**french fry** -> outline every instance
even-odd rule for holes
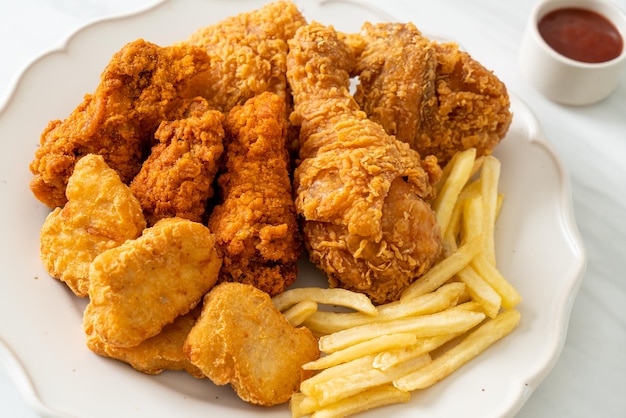
[[[476,148],[470,148],[455,155],[451,163],[451,168],[448,176],[443,180],[443,184],[433,205],[433,209],[436,214],[436,218],[439,225],[444,233],[447,228],[454,206],[462,189],[466,184],[471,174],[474,164],[476,153]]]
[[[465,331],[482,321],[485,317],[484,313],[480,312],[448,309],[444,311],[432,314],[374,323],[343,330],[335,333],[323,336],[319,340],[319,349],[326,353],[331,353],[354,344],[379,336],[397,333],[412,333],[419,337],[426,337],[453,333]]]
[[[370,315],[375,316],[378,312],[372,302],[366,295],[339,288],[316,288],[309,287],[305,288],[296,288],[290,289],[273,297],[273,302],[277,309],[282,312],[294,305],[305,300],[313,301],[320,304],[340,306],[352,309]]]
[[[349,416],[361,412],[388,405],[408,402],[410,399],[410,393],[400,390],[388,384],[387,385],[379,386],[357,394],[351,397],[342,399],[319,410],[312,414],[312,418],[337,418]]]
[[[502,300],[502,307],[506,309],[511,309],[521,302],[522,298],[518,291],[504,278],[500,272],[492,263],[488,261],[485,255],[481,253],[471,261],[471,265],[476,271],[500,296]]]
[[[449,334],[431,337],[419,338],[415,344],[391,350],[384,351],[375,356],[372,365],[379,370],[386,370],[401,363],[430,352],[436,349],[460,335],[460,333],[455,333],[453,334]]]
[[[517,310],[509,310],[501,313],[495,318],[484,323],[455,346],[451,348],[422,368],[394,381],[393,384],[399,389],[409,391],[426,388],[441,380],[480,354],[498,340],[507,335],[519,324],[520,314]]]
[[[317,401],[313,398],[306,395],[300,392],[295,392],[292,396],[289,403],[289,407],[291,411],[292,418],[297,418],[313,414],[316,411],[321,409],[321,407]]]
[[[300,391],[303,393],[308,394],[312,392],[314,387],[326,381],[336,379],[349,374],[357,373],[361,373],[372,368],[372,365],[375,355],[369,355],[341,364],[323,370],[302,382],[300,386]]]
[[[470,199],[467,199],[463,207],[463,233],[464,240],[470,240],[483,234],[483,201],[482,196],[477,196]]]
[[[495,244],[494,240],[495,234],[495,223],[498,204],[498,191],[497,193],[501,164],[494,156],[489,156],[484,159],[480,177],[481,185],[481,193],[483,201],[483,231],[485,234],[485,239],[483,243],[485,256],[492,264],[496,265],[495,252]]]
[[[303,365],[302,368],[306,370],[319,370],[324,369],[372,354],[375,354],[385,350],[412,345],[417,342],[417,338],[414,334],[404,333],[397,333],[395,334],[385,335],[368,340],[348,347]]]
[[[364,314],[357,312],[351,312],[347,313],[339,312],[318,311],[308,317],[304,324],[317,334],[322,335],[330,334],[341,330],[374,322],[379,322],[402,318],[439,312],[456,303],[465,290],[465,284],[458,282],[443,285],[434,291],[405,302],[391,302],[377,307],[378,315],[374,316]]]
[[[309,300],[304,300],[286,309],[283,314],[290,324],[295,327],[302,325],[305,320],[318,310],[318,305],[316,302]]]
[[[354,395],[374,387],[386,384],[405,375],[409,374],[425,366],[432,361],[429,354],[425,354],[397,365],[384,371],[374,368],[371,364],[368,369],[321,382],[317,385],[311,387],[309,391],[302,390],[302,393],[315,399],[320,406],[324,406]]]
[[[468,241],[461,246],[451,255],[443,259],[410,285],[401,295],[401,301],[405,302],[413,298],[433,291],[450,279],[457,273],[469,264],[472,260],[483,248],[482,244],[483,234]]]
[[[473,299],[480,303],[488,317],[493,318],[497,315],[501,307],[502,300],[499,294],[469,265],[457,274],[458,278],[466,285],[469,292]]]

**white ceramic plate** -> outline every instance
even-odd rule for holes
[[[103,21],[85,27],[69,39],[64,50],[50,52],[32,64],[18,81],[0,116],[0,232],[0,356],[24,397],[41,415],[65,417],[161,417],[254,416],[289,417],[287,405],[271,408],[252,407],[239,400],[229,387],[217,387],[207,380],[196,380],[183,373],[167,372],[155,377],[138,373],[125,364],[96,356],[85,347],[81,324],[84,301],[73,296],[61,283],[48,277],[39,260],[39,229],[48,210],[30,194],[28,164],[32,160],[41,132],[50,119],[66,117],[81,100],[84,93],[94,91],[100,73],[112,54],[128,42],[141,37],[163,45],[185,38],[196,29],[242,11],[260,7],[262,1],[171,0],[141,13]],[[564,343],[571,306],[587,263],[571,210],[569,178],[547,144],[534,116],[525,105],[513,96],[514,121],[507,136],[495,153],[502,162],[501,189],[506,198],[497,227],[498,262],[501,270],[523,295],[521,324],[515,332],[449,378],[427,390],[414,394],[409,404],[386,407],[383,414],[390,417],[450,417],[457,413],[467,417],[497,417],[513,415],[552,368]],[[317,2],[306,0],[297,2],[305,16],[347,31],[357,31],[364,20],[383,21],[391,19],[383,11],[346,1]],[[300,280],[306,283],[313,270],[303,269]],[[362,416],[380,416],[380,409]]]

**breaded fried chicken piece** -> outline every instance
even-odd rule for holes
[[[34,176],[30,186],[36,198],[50,207],[62,206],[66,202],[65,189],[77,159],[89,153],[101,154],[109,166],[118,172],[123,182],[128,184],[140,169],[144,148],[149,145],[156,129],[161,121],[169,118],[169,113],[180,106],[190,81],[199,74],[208,71],[210,59],[202,49],[188,45],[163,48],[140,39],[126,45],[114,55],[101,75],[100,83],[93,94],[85,96],[84,101],[63,121],[57,120],[51,121],[41,135],[41,145],[29,167]]]
[[[98,355],[118,360],[128,364],[138,371],[152,375],[159,374],[165,370],[184,370],[194,377],[199,378],[205,378],[204,374],[186,358],[183,352],[183,344],[199,316],[201,310],[199,305],[187,314],[180,316],[172,323],[164,326],[160,333],[153,337],[147,339],[135,347],[117,347],[106,343],[95,331],[92,323],[93,317],[88,318],[89,322],[84,325],[87,347]]]
[[[48,215],[41,228],[40,237],[41,246],[40,251],[43,265],[51,276],[65,282],[76,295],[82,297],[87,296],[89,284],[88,277],[90,264],[100,253],[120,245],[127,240],[137,238],[146,226],[141,206],[128,187],[120,179],[118,174],[105,163],[101,155],[89,154],[79,159],[72,174],[69,179],[66,191],[68,202],[63,208],[57,208]]]
[[[361,76],[355,99],[372,120],[379,122],[388,133],[409,144],[423,156],[434,155],[443,167],[455,153],[473,147],[477,149],[477,155],[488,155],[504,137],[512,120],[509,97],[505,85],[492,73],[453,43],[442,44],[425,38],[413,24],[388,23],[375,25],[367,23],[362,27],[361,35],[366,45],[359,57],[355,72]]]
[[[222,112],[210,110],[207,101],[201,98],[197,98],[185,104],[188,111],[183,114],[183,118],[161,123],[155,134],[158,144],[153,146],[150,154],[138,174],[131,183],[131,191],[139,199],[149,225],[153,225],[160,219],[171,217],[179,217],[198,222],[203,222],[208,199],[214,195],[213,183],[224,148],[223,144],[224,132],[223,126],[224,116]]]
[[[214,209],[209,218],[208,227],[216,235],[223,261],[219,280],[251,284],[271,295],[279,294],[295,281],[297,273],[296,263],[301,254],[301,246],[289,172],[289,157],[285,147],[286,127],[284,100],[275,94],[267,92],[249,100],[242,106],[237,106],[229,112],[226,122],[228,136],[225,154],[225,171],[217,178],[222,200]]]
[[[417,149],[414,138],[421,126],[423,113],[427,113],[424,108],[433,105],[430,101],[434,93],[435,84],[436,56],[430,40],[426,38],[411,24],[388,23],[375,25],[366,22],[362,27],[361,34],[365,47],[358,57],[354,73],[359,74],[359,79],[354,98],[369,118],[381,124],[386,132],[411,145],[413,149]]]
[[[270,406],[287,402],[293,393],[297,392],[302,381],[310,376],[311,372],[304,371],[301,366],[306,363],[318,359],[320,355],[317,340],[306,327],[294,328],[276,308],[268,295],[252,286],[238,283],[221,283],[205,296],[201,316],[190,332],[184,346],[184,351],[190,361],[217,385],[230,384],[241,399],[252,404]]]
[[[132,347],[160,333],[163,327],[173,322],[180,315],[184,315],[195,307],[216,282],[221,262],[216,248],[214,235],[202,224],[179,218],[167,218],[146,229],[141,237],[127,241],[122,245],[102,253],[91,263],[89,274],[89,293],[90,301],[84,312],[84,327],[91,327],[105,343],[118,347]]]
[[[344,42],[340,41],[334,29],[314,23],[298,30],[290,45],[288,60],[288,78],[294,94],[295,111],[292,119],[300,125],[300,163],[294,173],[297,212],[304,218],[304,234],[311,260],[328,275],[331,286],[339,286],[365,293],[377,304],[398,299],[404,288],[433,265],[441,249],[441,234],[432,210],[426,201],[434,196],[434,185],[442,173],[434,158],[420,159],[419,154],[404,143],[387,134],[379,124],[368,119],[349,93],[349,75],[354,63],[354,56]]]
[[[212,106],[225,112],[237,105],[241,105],[247,100],[265,91],[272,92],[287,100],[289,96],[286,78],[286,58],[288,50],[287,40],[292,38],[297,28],[305,24],[305,19],[292,1],[277,1],[265,5],[259,9],[229,17],[214,25],[202,28],[193,33],[185,42],[205,49],[212,60],[210,71],[196,85],[194,92],[206,98]]]

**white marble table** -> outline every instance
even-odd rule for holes
[[[518,417],[626,417],[626,269],[626,72],[617,91],[608,100],[589,107],[565,107],[550,102],[536,93],[518,73],[516,54],[526,19],[535,1],[463,0],[415,1],[385,0],[387,11],[403,20],[411,20],[426,33],[440,33],[462,41],[463,46],[507,83],[509,89],[529,105],[537,115],[547,137],[571,176],[575,216],[588,253],[587,272],[572,310],[567,339],[559,361],[519,413]],[[43,52],[59,46],[69,34],[86,23],[102,17],[142,9],[157,0],[22,0],[0,2],[0,98],[8,93],[9,85],[26,65]],[[20,396],[14,384],[0,365],[0,417],[33,417],[37,416]],[[614,0],[625,11],[626,0]]]

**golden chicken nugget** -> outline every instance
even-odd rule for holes
[[[108,344],[119,347],[132,347],[160,333],[164,326],[171,323],[180,315],[186,314],[198,304],[202,298],[215,284],[222,263],[215,247],[215,237],[203,224],[179,218],[167,218],[146,229],[141,237],[131,240],[116,248],[106,251],[98,256],[91,265],[89,273],[89,292],[90,302],[84,311],[84,325],[93,324],[93,331]]]
[[[124,184],[115,170],[111,169],[100,155],[89,154],[79,160],[73,173],[69,180],[66,191],[68,202],[63,208],[57,208],[49,214],[42,226],[40,234],[41,258],[44,266],[51,276],[65,282],[77,296],[84,297],[88,292],[88,278],[89,266],[96,256],[104,251],[118,246],[127,240],[137,238],[147,225],[139,202],[132,194],[129,187]]]
[[[249,403],[266,406],[270,406],[287,402],[293,393],[297,392],[302,381],[311,374],[300,367],[310,361],[318,359],[320,355],[317,340],[307,328],[294,328],[276,308],[268,294],[251,285],[232,282],[225,282],[218,285],[205,296],[202,314],[189,334],[184,346],[184,351],[191,362],[204,372],[206,376],[219,386],[230,383],[240,398]]]
[[[165,370],[184,370],[194,377],[199,378],[205,378],[204,374],[187,359],[183,352],[183,345],[188,334],[200,314],[200,307],[197,307],[188,313],[179,317],[171,324],[166,325],[159,334],[146,340],[134,347],[125,348],[112,346],[103,341],[94,330],[91,323],[85,323],[85,332],[87,336],[87,347],[97,354],[127,363],[136,370],[148,374],[159,374]]]

